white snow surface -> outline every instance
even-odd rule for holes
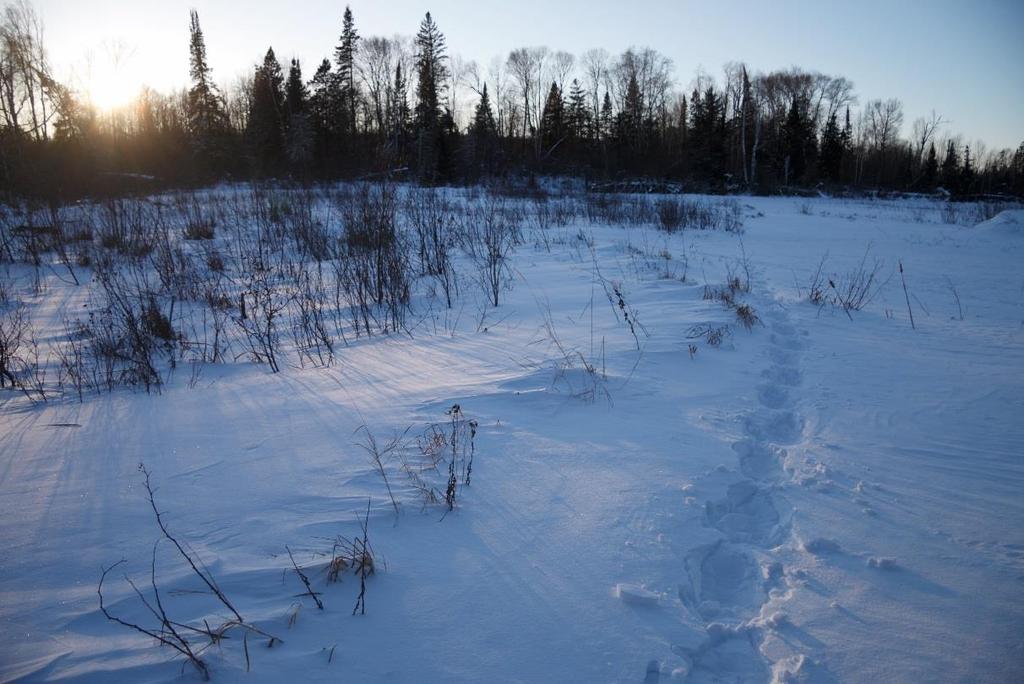
[[[939,205],[928,202],[741,197],[745,234],[687,230],[669,235],[650,227],[590,225],[584,218],[551,230],[550,252],[531,233],[515,253],[513,288],[480,326],[483,292],[467,278],[454,314],[423,302],[413,334],[353,340],[332,368],[301,368],[290,357],[279,374],[244,360],[205,368],[192,388],[188,368],[178,367],[160,394],[125,391],[33,404],[5,389],[0,400],[0,682],[173,682],[199,679],[171,650],[103,618],[95,592],[101,569],[125,558],[123,569],[148,591],[151,552],[158,533],[136,466],[147,463],[167,526],[199,556],[245,618],[284,642],[271,649],[251,638],[249,673],[238,637],[203,653],[215,682],[816,682],[1023,681],[1024,663],[1024,244],[1018,240],[1021,212],[1003,214],[977,229],[941,224]],[[390,476],[401,511],[396,516],[378,472],[357,444],[363,425],[380,437],[439,421],[455,402],[479,424],[472,478],[452,512],[423,503],[392,462]],[[866,250],[883,262],[879,292],[860,312],[810,304],[802,291],[826,251],[829,275],[857,266]],[[329,585],[321,566],[336,534],[354,536],[370,499],[369,535],[381,567],[367,582],[366,615],[352,615],[359,579]],[[159,549],[158,581],[170,611],[193,624],[225,618],[165,543]],[[63,319],[88,306],[83,291],[46,273],[43,292],[25,295],[41,340],[60,335]],[[721,303],[703,299],[705,284],[720,286],[747,254],[752,290],[740,296],[762,320],[748,332]],[[558,369],[559,354],[543,339],[541,310],[547,307],[563,342],[607,370],[593,402],[576,395],[592,378],[584,369]],[[640,348],[596,281],[586,237],[605,278],[616,280],[644,328]],[[104,590],[112,610],[135,621],[149,618],[117,571]],[[307,571],[326,608],[318,612],[292,571],[285,544]],[[732,326],[720,348],[686,336],[695,325]]]

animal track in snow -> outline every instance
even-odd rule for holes
[[[804,427],[804,420],[796,413],[789,410],[763,410],[748,416],[745,420],[746,433],[753,439],[759,442],[772,442],[778,444],[792,444],[800,441]]]
[[[789,336],[781,336],[773,332],[770,336],[770,341],[775,345],[784,349],[798,351],[804,349],[804,343],[797,339]]]
[[[686,681],[697,683],[714,683],[745,684],[751,682],[768,682],[770,677],[770,672],[754,641],[753,634],[746,629],[730,630],[714,622],[709,628],[709,639],[695,652],[685,654],[693,662]]]
[[[772,409],[779,409],[788,404],[790,400],[788,392],[784,387],[774,384],[767,383],[760,386],[758,390],[758,399],[763,406]]]
[[[749,543],[759,545],[771,545],[780,532],[779,525],[780,517],[769,491],[760,487],[751,480],[743,480],[730,486],[725,498],[716,502],[707,502],[705,512],[707,523],[721,531],[729,541]]]
[[[779,308],[766,314],[771,329],[767,354],[771,365],[761,373],[765,381],[757,388],[758,406],[741,420],[746,436],[733,444],[744,478],[729,485],[724,498],[705,502],[704,523],[718,530],[724,538],[714,544],[693,549],[685,562],[689,581],[680,586],[680,599],[705,621],[708,637],[699,648],[682,652],[689,662],[688,681],[742,682],[770,680],[774,666],[761,652],[763,633],[784,628],[786,616],[780,611],[765,619],[760,616],[771,596],[781,596],[778,586],[786,571],[777,561],[763,570],[756,554],[784,543],[793,536],[788,516],[783,516],[772,485],[786,478],[787,451],[780,446],[802,442],[806,421],[795,409],[791,391],[803,382],[798,365],[800,351],[807,346]]]
[[[686,562],[690,577],[689,585],[680,587],[680,597],[684,603],[693,606],[702,619],[709,621],[726,621],[741,622],[751,618],[758,613],[767,596],[760,566],[752,554],[734,545],[723,542],[718,542],[712,545],[695,549]]]
[[[733,444],[732,447],[739,457],[741,472],[747,477],[754,480],[771,481],[778,481],[782,475],[783,462],[786,456],[786,449],[749,440],[742,440]]]
[[[802,376],[799,370],[792,367],[780,365],[774,365],[763,372],[762,376],[771,383],[789,387],[794,387],[799,385],[802,380]]]

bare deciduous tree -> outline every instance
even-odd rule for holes
[[[45,140],[49,138],[49,127],[56,113],[55,100],[58,86],[51,75],[49,64],[43,41],[43,25],[28,0],[18,0],[5,6],[0,24],[0,114],[5,127],[23,132],[36,140]]]
[[[589,50],[583,55],[582,60],[583,68],[591,98],[593,120],[597,121],[600,117],[601,98],[600,93],[603,85],[607,91],[607,85],[609,69],[609,57],[606,50],[598,48]]]
[[[876,99],[867,103],[864,112],[864,128],[869,145],[875,150],[883,154],[893,145],[898,135],[903,122],[902,103],[897,99],[880,100]]]
[[[941,115],[937,115],[933,109],[928,118],[920,117],[913,122],[912,137],[916,159],[919,165],[923,157],[924,151],[933,140],[939,128],[946,123],[943,119]]]
[[[548,47],[517,48],[511,52],[507,61],[507,67],[518,86],[523,105],[522,134],[525,140],[529,135],[531,128],[535,128],[535,122],[539,123],[543,107],[543,99],[542,95],[544,67],[549,54]]]

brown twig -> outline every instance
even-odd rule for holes
[[[305,587],[307,591],[298,596],[310,596],[314,601],[319,610],[323,610],[324,606],[321,600],[320,600],[318,592],[313,591],[309,579],[296,562],[289,547],[286,544],[286,549],[295,571]]]
[[[360,591],[352,614],[355,615],[358,611],[361,615],[365,615],[365,599],[366,579],[370,562],[368,558],[369,551],[368,534],[368,522],[371,502],[368,498],[366,517],[360,522],[363,533],[359,551],[360,555],[359,560]]]
[[[222,604],[234,614],[239,624],[245,624],[244,619],[227,598],[213,580],[212,576],[200,570],[191,556],[176,539],[169,533],[155,504],[154,493],[150,481],[150,473],[141,462],[138,469],[144,474],[144,485],[146,489],[148,499],[162,533],[176,548],[194,572],[214,594]]]
[[[902,285],[910,319],[912,325],[912,329],[916,330],[916,326],[914,320],[904,275],[904,270],[902,260],[898,260],[899,270],[901,277]]]
[[[105,606],[102,591],[103,584],[109,572],[127,561],[122,560],[103,570],[97,589],[100,603],[100,610],[108,620],[139,632],[156,640],[160,643],[169,646],[182,655],[194,666],[204,681],[209,681],[209,671],[206,665],[198,656],[187,641],[171,628],[171,636],[167,636],[166,633],[158,633],[122,619],[110,613]],[[169,623],[165,615],[161,618],[163,627],[168,627]],[[150,610],[155,612],[151,605],[143,597],[143,602]],[[129,581],[133,588],[141,598],[141,592]]]

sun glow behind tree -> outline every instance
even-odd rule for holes
[[[101,112],[107,112],[127,106],[137,98],[145,83],[139,60],[133,58],[137,50],[120,40],[105,41],[95,50],[90,52],[86,60],[86,69],[83,86],[85,99]]]

